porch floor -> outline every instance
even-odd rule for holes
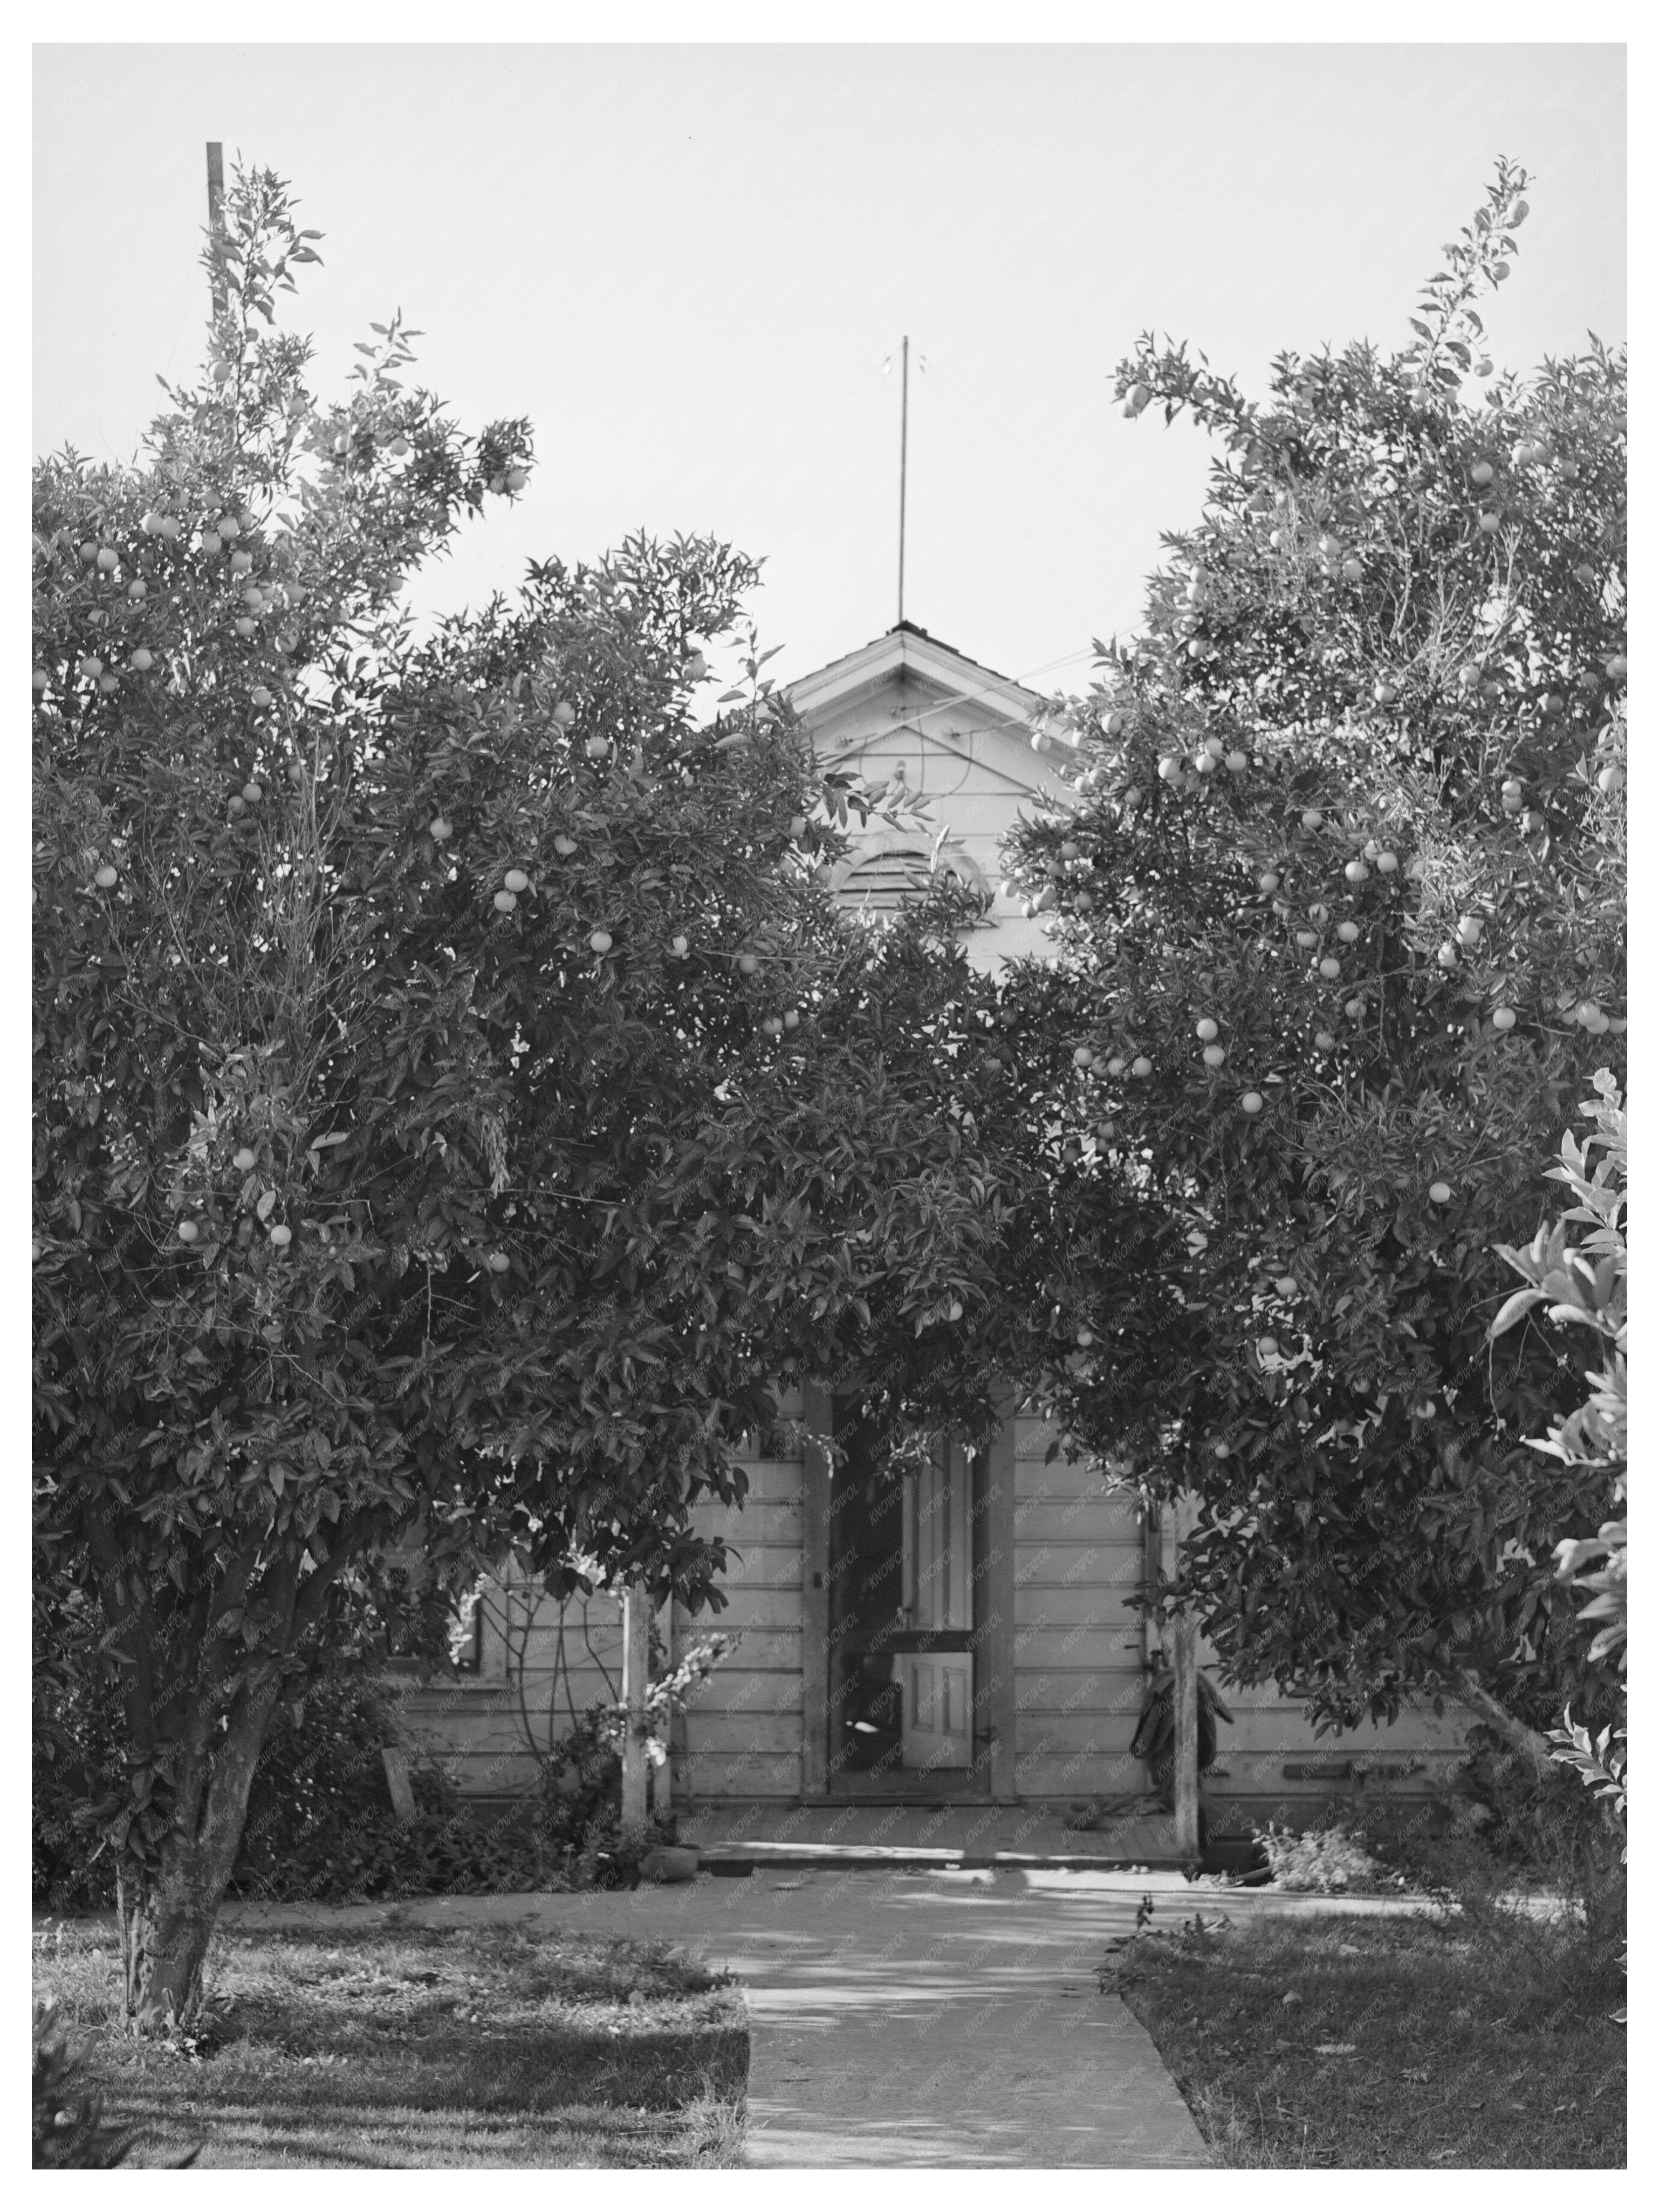
[[[912,1804],[834,1802],[824,1804],[728,1801],[677,1808],[680,1841],[700,1850],[705,1864],[747,1859],[756,1863],[906,1863],[921,1866],[1058,1864],[1076,1867],[1178,1864],[1172,1814],[1157,1814],[1123,1818],[1097,1830],[1075,1831],[1065,1827],[1063,1805]]]

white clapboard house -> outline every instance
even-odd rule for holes
[[[837,1808],[884,1807],[945,1815],[874,1832],[1054,1842],[1068,1805],[1146,1792],[1149,1771],[1129,1748],[1164,1655],[1129,1602],[1172,1536],[1100,1467],[1046,1457],[1052,1434],[1012,1398],[988,1449],[972,1455],[954,1441],[931,1462],[894,1477],[860,1434],[860,1407],[808,1384],[784,1408],[847,1447],[840,1474],[812,1447],[793,1457],[750,1460],[744,1507],[702,1509],[701,1526],[726,1538],[732,1557],[722,1613],[658,1623],[672,1654],[714,1627],[738,1639],[674,1727],[671,1760],[654,1779],[653,1797],[703,1836],[848,1834]],[[968,950],[982,964],[1048,950],[1042,927],[1000,893],[1000,848],[1024,805],[1063,788],[1031,740],[1037,696],[903,623],[793,684],[789,693],[823,765],[850,765],[875,782],[901,773],[933,826],[910,836],[872,824],[837,874],[842,898],[879,909],[913,893],[938,865],[994,894]],[[409,1717],[438,1744],[462,1788],[480,1796],[507,1796],[532,1778],[523,1717],[542,1734],[621,1686],[620,1601],[526,1612],[511,1589],[486,1602],[460,1678],[410,1694]],[[1294,1814],[1358,1786],[1419,1803],[1461,1749],[1468,1717],[1411,1710],[1395,1726],[1318,1739],[1296,1698],[1218,1685],[1233,1719],[1219,1729],[1218,1770],[1204,1784],[1212,1814]]]

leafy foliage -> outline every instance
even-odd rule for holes
[[[307,346],[274,326],[275,295],[313,252],[276,178],[238,178],[213,264],[227,290],[203,385],[173,391],[137,468],[98,470],[67,454],[35,471],[35,1392],[37,1536],[47,1589],[96,1589],[96,1664],[123,1698],[123,1776],[105,1824],[132,1899],[167,1899],[181,1955],[201,1956],[199,1900],[228,1879],[259,1747],[277,1704],[301,1695],[333,1619],[396,1602],[386,1561],[412,1537],[428,1561],[423,1636],[455,1589],[505,1559],[569,1590],[596,1568],[702,1602],[723,1556],[690,1522],[698,1497],[741,1495],[738,1443],[776,1419],[771,1376],[808,1357],[854,1369],[886,1334],[923,1338],[989,1269],[1003,1199],[935,1113],[939,1079],[923,1050],[886,1051],[938,993],[924,965],[894,971],[837,915],[817,872],[842,850],[839,822],[882,795],[818,775],[739,621],[755,566],[713,540],[634,541],[596,567],[533,566],[522,594],[415,638],[398,600],[403,578],[491,496],[514,497],[531,466],[526,426],[497,423],[470,440],[406,377],[411,332],[378,327],[347,400],[325,404],[307,389]],[[697,706],[707,644],[732,637],[746,678],[712,713]],[[134,1941],[134,2009],[149,2014],[152,1944]]]
[[[1201,523],[1168,540],[1140,639],[1108,647],[1089,697],[1054,702],[1049,726],[1073,748],[1072,802],[1030,826],[1018,872],[1058,941],[1055,973],[1024,972],[1008,995],[1020,1031],[1048,1040],[1021,1066],[1033,1101],[1065,1134],[1058,1212],[1109,1218],[1109,1188],[1141,1208],[1143,1268],[1126,1310],[1116,1244],[1093,1260],[1083,1238],[1059,1249],[1045,1393],[1071,1436],[1093,1451],[1126,1451],[1156,1494],[1196,1493],[1198,1522],[1170,1603],[1196,1602],[1230,1675],[1310,1687],[1316,1712],[1343,1723],[1479,1676],[1541,1723],[1567,1690],[1593,1695],[1605,1671],[1577,1646],[1549,1554],[1595,1522],[1589,1470],[1561,1460],[1545,1473],[1524,1441],[1568,1413],[1568,1377],[1534,1334],[1489,1349],[1486,1323],[1504,1296],[1493,1247],[1531,1236],[1534,1162],[1599,1059],[1620,1062],[1624,1020],[1625,363],[1605,347],[1491,383],[1474,300],[1510,274],[1526,177],[1503,163],[1485,205],[1435,281],[1407,349],[1279,356],[1263,404],[1150,336],[1117,373],[1128,411],[1186,412],[1221,446]]]
[[[382,1752],[402,1745],[406,1736],[394,1699],[373,1676],[343,1670],[327,1674],[310,1690],[298,1719],[283,1713],[268,1737],[250,1793],[246,1826],[230,1887],[234,1894],[273,1901],[300,1899],[335,1900],[483,1886],[479,1853],[468,1851],[464,1838],[473,1829],[441,1767],[430,1759],[411,1758],[409,1775],[416,1811],[413,1820],[400,1820],[392,1803]],[[521,1853],[514,1872],[524,1874]]]
[[[668,1763],[673,1718],[733,1648],[734,1638],[720,1632],[695,1638],[670,1668],[654,1620],[650,1624],[648,1689],[631,1711],[592,1644],[586,1601],[554,1598],[544,1580],[535,1577],[502,1585],[482,1579],[475,1595],[503,1650],[507,1693],[520,1747],[535,1761],[536,1775],[528,1799],[537,1887],[612,1887],[637,1880],[640,1861],[653,1846],[676,1839],[674,1818],[652,1812],[644,1822],[624,1825],[622,1816],[622,1757],[629,1727],[638,1729],[648,1767],[659,1770]],[[568,1651],[578,1631],[611,1693],[576,1709]],[[562,1686],[569,1718],[561,1728],[558,1701]],[[538,1662],[551,1644],[551,1662],[544,1668]]]
[[[1625,1753],[1620,1732],[1607,1728],[1593,1739],[1582,1724],[1572,1722],[1570,1713],[1564,1717],[1564,1729],[1553,1733],[1551,1740],[1559,1745],[1560,1762],[1574,1768],[1597,1800],[1606,1802],[1622,1823],[1627,1806]]]
[[[407,1894],[477,1893],[535,1887],[536,1866],[527,1820],[486,1822],[461,1800],[437,1761],[410,1750],[396,1699],[356,1657],[325,1667],[295,1711],[280,1708],[265,1738],[250,1791],[246,1818],[228,1888],[233,1895],[268,1902],[343,1902]],[[33,1887],[36,1898],[53,1911],[106,1910],[116,1902],[116,1856],[99,1841],[99,1814],[116,1799],[121,1772],[121,1713],[94,1674],[58,1712],[70,1753],[48,1762],[36,1740],[33,1806]],[[400,1819],[390,1798],[383,1749],[405,1749],[416,1812],[411,1820]]]
[[[95,1602],[79,1588],[55,1588],[38,1563],[32,1594],[33,1658],[31,1729],[32,1894],[59,1911],[107,1907],[113,1899],[113,1864],[97,1837],[96,1807],[114,1798],[121,1783],[119,1689],[98,1662],[102,1622]]]
[[[1375,1887],[1382,1878],[1382,1872],[1361,1838],[1352,1833],[1339,1821],[1301,1833],[1272,1823],[1254,1832],[1265,1851],[1273,1881],[1283,1889],[1330,1893],[1352,1889]]]
[[[127,2165],[142,2136],[139,2130],[111,2123],[104,2118],[102,2094],[91,2075],[89,2040],[72,2033],[62,2021],[55,2002],[36,1998],[33,2009],[32,2097],[32,2165],[33,2168],[110,2170]],[[194,2150],[167,2164],[185,2168],[194,2163]]]
[[[1590,1395],[1534,1446],[1567,1464],[1604,1474],[1612,1499],[1623,1503],[1627,1487],[1627,1360],[1626,1208],[1628,1165],[1626,1117],[1618,1088],[1607,1070],[1595,1077],[1597,1097],[1580,1108],[1595,1124],[1595,1133],[1581,1147],[1569,1129],[1561,1139],[1561,1165],[1547,1172],[1573,1192],[1578,1202],[1552,1229],[1542,1226],[1527,1250],[1499,1249],[1529,1287],[1510,1297],[1491,1326],[1494,1339],[1540,1304],[1556,1324],[1588,1328],[1604,1346],[1605,1366],[1589,1371]],[[1628,1530],[1623,1516],[1603,1522],[1594,1538],[1564,1539],[1557,1547],[1557,1580],[1591,1593],[1578,1621],[1596,1624],[1587,1659],[1613,1658],[1622,1674],[1626,1664]],[[1548,1734],[1553,1759],[1577,1772],[1595,1802],[1624,1826],[1627,1805],[1626,1732],[1610,1720],[1595,1737],[1566,1706],[1561,1728]],[[1581,1244],[1569,1248],[1566,1228],[1570,1221],[1589,1228]],[[1592,1170],[1589,1156],[1594,1148],[1603,1153]]]
[[[1564,1713],[1564,1727],[1550,1733],[1554,1759],[1574,1771],[1598,1805],[1613,1816],[1623,1833],[1627,1811],[1627,1759],[1624,1730],[1609,1724],[1594,1739],[1582,1723],[1574,1721],[1570,1710]],[[1622,1923],[1625,1893],[1621,1884],[1615,1893]],[[1621,2023],[1627,2020],[1627,2012],[1622,2008],[1611,2016]],[[1627,1951],[1620,1954],[1621,1969],[1627,1966]],[[1621,1863],[1628,1859],[1627,1844],[1620,1853]]]
[[[1607,1070],[1595,1077],[1597,1097],[1580,1108],[1597,1126],[1582,1148],[1568,1130],[1561,1140],[1561,1165],[1547,1172],[1573,1192],[1578,1200],[1553,1228],[1542,1228],[1525,1251],[1499,1246],[1499,1253],[1530,1286],[1510,1296],[1493,1321],[1490,1334],[1495,1340],[1540,1304],[1556,1324],[1586,1328],[1602,1340],[1607,1364],[1589,1372],[1590,1395],[1534,1446],[1568,1465],[1604,1471],[1613,1502],[1625,1500],[1627,1478],[1627,1259],[1624,1224],[1627,1178],[1626,1125],[1618,1088]],[[1625,1667],[1627,1626],[1627,1528],[1622,1517],[1604,1522],[1594,1539],[1565,1539],[1557,1547],[1558,1577],[1592,1594],[1578,1619],[1599,1624],[1587,1655],[1591,1662],[1610,1656]],[[1576,1247],[1567,1244],[1567,1223],[1586,1224],[1590,1232]],[[1604,1155],[1591,1170],[1588,1155],[1594,1147]],[[1591,1573],[1583,1571],[1598,1559],[1606,1563]]]
[[[653,1847],[675,1841],[677,1828],[672,1817],[651,1814],[643,1823],[624,1824],[622,1818],[621,1734],[615,1708],[596,1704],[585,1711],[542,1759],[532,1816],[543,1878],[571,1888],[617,1887],[636,1881],[641,1862]]]
[[[33,2166],[112,2168],[125,2163],[136,2139],[134,2131],[112,2127],[101,2119],[101,2100],[85,2075],[85,2049],[61,2027],[51,2002],[37,2000],[33,2007],[32,2084]]]

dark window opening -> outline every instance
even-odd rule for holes
[[[450,1647],[454,1655],[452,1662],[449,1650],[440,1654],[435,1673],[452,1671],[459,1676],[477,1676],[483,1673],[484,1623],[483,1598],[472,1600],[465,1633]],[[386,1655],[385,1663],[389,1672],[415,1675],[422,1669],[422,1656],[410,1650],[408,1636],[388,1625],[386,1633]]]

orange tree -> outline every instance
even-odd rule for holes
[[[359,1605],[387,1600],[389,1548],[415,1537],[439,1596],[512,1553],[554,1585],[621,1573],[699,1598],[720,1557],[690,1528],[696,1497],[741,1495],[736,1446],[776,1416],[770,1378],[791,1364],[854,1365],[884,1332],[925,1342],[989,1272],[1000,1194],[962,1138],[942,1130],[928,1054],[886,1048],[924,1027],[931,970],[896,968],[838,920],[815,872],[836,834],[808,823],[850,795],[821,779],[750,648],[738,694],[694,714],[706,643],[734,635],[753,567],[714,542],[635,543],[592,569],[536,568],[521,598],[415,640],[399,606],[401,580],[487,499],[522,487],[531,450],[522,423],[465,438],[427,392],[405,388],[406,334],[380,330],[347,401],[326,406],[307,390],[307,347],[276,326],[277,295],[313,251],[275,177],[239,177],[209,258],[226,292],[202,384],[174,392],[133,467],[51,460],[34,476],[34,1498],[50,1695],[112,1695],[119,1711],[119,1774],[87,1813],[117,1858],[129,2016],[143,2026],[190,2014],[267,1727]]]
[[[1200,1515],[1179,1583],[1237,1677],[1300,1684],[1332,1719],[1392,1715],[1407,1692],[1453,1690],[1530,1752],[1583,1664],[1551,1559],[1559,1541],[1593,1534],[1602,1501],[1583,1468],[1542,1462],[1528,1443],[1570,1410],[1575,1378],[1539,1330],[1485,1337],[1513,1281],[1495,1247],[1528,1243],[1540,1206],[1535,1170],[1600,1066],[1623,1067],[1626,368],[1601,343],[1525,378],[1491,375],[1476,301],[1511,274],[1526,179],[1503,163],[1485,204],[1425,290],[1407,349],[1388,358],[1367,346],[1275,362],[1264,404],[1150,337],[1116,372],[1126,412],[1188,413],[1220,447],[1199,526],[1170,538],[1139,640],[1106,649],[1090,696],[1055,704],[1054,742],[1074,747],[1072,798],[1024,837],[1018,875],[1058,938],[1056,969],[1023,973],[1007,996],[1025,1080],[1071,1133],[1070,1184],[1087,1206],[1110,1183],[1160,1210],[1158,1249],[1126,1315],[1111,1246],[1057,1273],[1047,1390],[1073,1436],[1096,1449],[1131,1443],[1154,1490],[1196,1492]]]

